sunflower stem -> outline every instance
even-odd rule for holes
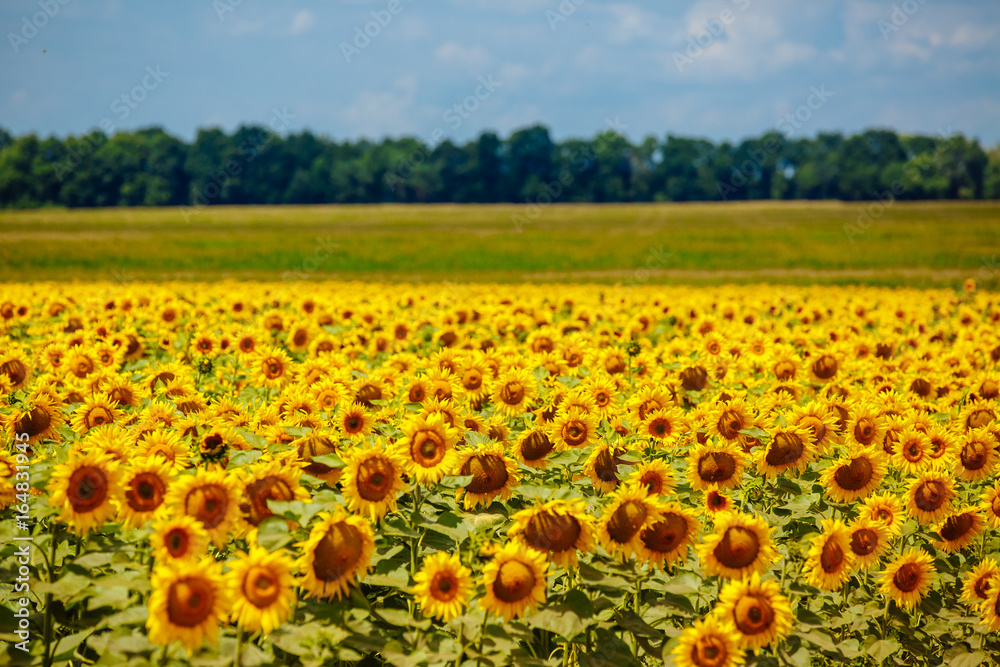
[[[54,656],[54,647],[52,647],[52,637],[54,629],[54,620],[52,614],[52,593],[47,593],[45,597],[44,610],[44,663],[45,667],[51,667]],[[59,524],[52,524],[52,536],[50,546],[50,555],[47,563],[49,583],[52,584],[55,582],[55,567],[56,553],[58,544]]]
[[[240,667],[241,663],[241,654],[243,646],[244,640],[244,632],[243,628],[238,628],[237,637],[237,643],[233,663],[234,667]]]

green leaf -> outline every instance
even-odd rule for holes
[[[312,461],[333,468],[343,468],[347,465],[339,456],[333,453],[321,455],[312,457]]]
[[[297,522],[303,526],[307,525],[310,519],[316,514],[320,512],[323,508],[319,503],[308,503],[301,501],[286,501],[268,500],[267,503],[270,510],[278,515]]]
[[[407,589],[409,585],[409,575],[406,568],[402,567],[386,574],[371,574],[365,580],[365,584],[376,586],[382,586],[399,589]]]
[[[826,622],[823,618],[811,611],[806,607],[800,606],[796,613],[797,618],[799,621],[808,625],[819,626],[825,626]]]
[[[56,582],[52,584],[40,582],[33,586],[32,592],[38,595],[51,594],[54,599],[67,602],[77,597],[91,585],[91,578],[69,572],[62,577]]]
[[[227,466],[227,470],[242,468],[250,465],[259,459],[263,452],[256,449],[234,451],[230,456]]]
[[[943,652],[944,663],[950,667],[976,667],[985,661],[987,656],[983,651],[977,650],[973,650],[966,643],[961,643],[953,646]]]
[[[54,651],[54,661],[69,660],[75,656],[76,649],[82,644],[84,640],[94,632],[94,629],[89,629],[61,638],[56,644]]]
[[[130,598],[130,592],[128,588],[123,586],[109,586],[111,587],[97,586],[98,593],[90,599],[89,608],[94,609],[104,606],[116,608],[121,608]]]
[[[82,555],[74,560],[73,564],[88,570],[104,566],[111,563],[113,554],[109,553],[96,552]]]
[[[542,629],[556,634],[570,641],[582,632],[588,625],[580,615],[578,606],[572,602],[566,601],[560,604],[546,607],[528,617],[525,621],[530,627]],[[573,598],[578,602],[578,598]]]
[[[878,663],[882,663],[885,659],[899,651],[901,645],[896,640],[890,639],[881,639],[873,642],[867,649],[867,655],[871,657]]]
[[[258,526],[257,541],[260,546],[272,552],[290,543],[294,539],[289,532],[285,519],[277,517],[268,517]]]

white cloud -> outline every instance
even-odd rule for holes
[[[456,42],[446,42],[438,47],[435,52],[435,56],[438,61],[445,64],[454,65],[463,65],[474,68],[483,66],[489,63],[490,57],[487,51],[481,46],[477,45],[470,47],[465,47]]]
[[[968,24],[962,24],[956,28],[950,39],[951,45],[974,48],[984,46],[992,42],[997,32],[996,27],[979,26]]]
[[[301,10],[295,14],[292,21],[290,31],[293,34],[299,34],[307,31],[315,24],[315,16],[308,10]]]
[[[337,121],[346,126],[344,129],[349,135],[356,136],[380,137],[386,134],[416,133],[424,129],[415,125],[412,110],[415,99],[418,82],[416,75],[408,75],[394,80],[393,89],[360,92],[347,107],[335,115]]]

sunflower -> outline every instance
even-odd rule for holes
[[[649,527],[661,517],[661,505],[655,497],[651,496],[645,486],[632,484],[621,487],[609,496],[610,502],[605,506],[603,515],[598,525],[598,537],[604,549],[613,555],[620,553],[626,558],[635,553],[641,553],[640,539],[642,530]]]
[[[164,506],[165,496],[175,475],[174,471],[169,463],[158,458],[140,459],[125,469],[122,478],[123,496],[118,505],[118,517],[126,527],[138,528],[155,517]]]
[[[537,395],[538,391],[536,379],[526,369],[518,368],[510,368],[499,376],[494,383],[491,394],[493,402],[497,410],[508,416],[516,416],[526,411],[528,406]]]
[[[228,474],[223,470],[206,471],[202,470],[190,475],[181,475],[169,489],[166,503],[187,515],[197,518],[206,530],[212,542],[220,549],[229,539],[231,530],[236,524],[239,518],[239,500],[240,490],[234,476]]]
[[[1000,527],[1000,480],[984,492],[981,497],[982,501],[981,508],[985,511],[987,520],[990,527],[995,528]]]
[[[661,444],[674,440],[681,434],[684,422],[683,413],[677,408],[660,409],[647,413],[646,417],[639,426],[639,432],[645,437],[651,438]]]
[[[956,472],[958,478],[967,481],[978,482],[992,476],[996,470],[1000,455],[997,450],[997,445],[987,428],[976,428],[968,431],[964,437],[965,441],[958,452]]]
[[[861,516],[849,525],[850,539],[850,549],[854,556],[854,570],[866,569],[878,561],[887,550],[889,545],[890,530],[888,526],[877,519]]]
[[[292,371],[292,360],[285,351],[277,347],[272,347],[268,349],[261,349],[249,360],[256,386],[271,388],[280,388],[291,381]]]
[[[333,513],[323,512],[318,515],[319,521],[313,525],[309,537],[296,545],[302,552],[296,564],[301,575],[299,585],[307,594],[320,599],[334,597],[341,598],[349,593],[349,586],[356,576],[367,571],[374,548],[374,535],[370,523],[360,516],[350,515],[341,507],[337,507]]]
[[[454,474],[464,476],[472,475],[472,479],[466,486],[457,490],[455,499],[462,500],[465,509],[471,509],[481,504],[486,505],[499,496],[505,500],[510,497],[513,488],[520,480],[516,462],[504,455],[503,446],[498,443],[490,443],[474,449],[469,449],[459,452],[455,463]]]
[[[543,553],[530,548],[519,542],[510,542],[497,552],[483,570],[481,582],[485,590],[485,594],[479,604],[486,611],[509,621],[522,616],[545,601],[546,583],[548,564]]]
[[[877,446],[881,446],[885,432],[885,426],[879,410],[874,405],[859,402],[852,407],[851,416],[848,421],[846,434],[848,443],[854,446],[865,448]]]
[[[702,527],[693,512],[683,507],[678,503],[674,502],[661,506],[660,518],[639,531],[638,552],[649,562],[662,569],[676,561],[684,561],[687,557],[689,547],[693,546],[695,538]]]
[[[159,564],[154,570],[152,576],[152,593],[149,600],[149,617],[146,624],[151,642],[162,645],[178,640],[187,648],[189,655],[207,639],[214,645],[217,641],[219,629],[226,618],[230,602],[227,588],[221,572],[222,565],[208,556],[196,563],[188,561],[173,561]]]
[[[59,464],[53,470],[48,486],[49,502],[53,507],[61,509],[59,519],[68,524],[73,531],[82,536],[91,528],[98,529],[114,515],[116,503],[120,502],[123,490],[120,482],[122,474],[119,466],[109,454],[95,451],[84,453],[76,451],[70,453],[65,463]]]
[[[757,471],[770,479],[787,470],[792,469],[800,474],[816,454],[816,449],[813,444],[811,431],[803,427],[791,427],[780,428],[772,433],[770,443],[756,455]]]
[[[851,546],[851,533],[842,520],[823,519],[821,523],[822,532],[812,543],[804,567],[808,583],[813,586],[828,591],[839,589],[848,580],[854,564],[855,556]]]
[[[702,490],[712,489],[723,490],[734,488],[740,485],[746,463],[746,455],[737,447],[729,442],[718,444],[699,444],[692,448],[687,455],[687,478],[693,489]]]
[[[415,585],[410,590],[423,614],[447,622],[461,615],[468,604],[473,589],[472,572],[462,564],[458,553],[438,552],[423,559],[422,567],[414,576]]]
[[[356,447],[344,455],[346,466],[340,481],[348,509],[353,512],[360,512],[369,516],[373,521],[379,519],[390,512],[395,512],[397,497],[406,489],[402,476],[407,467],[405,458],[394,448],[386,448],[380,440],[369,447]]]
[[[944,427],[933,427],[927,431],[929,442],[929,450],[927,454],[928,458],[935,463],[943,461],[953,452],[957,451],[958,445],[958,441],[956,437]]]
[[[934,546],[950,553],[963,550],[981,534],[985,527],[985,522],[982,515],[976,507],[968,507],[947,517],[935,530],[940,540],[933,542]]]
[[[918,474],[929,466],[932,461],[930,454],[932,449],[931,440],[928,434],[911,427],[904,430],[900,436],[899,442],[891,459],[896,466],[906,474]]]
[[[788,601],[782,593],[778,582],[770,580],[761,580],[759,574],[755,573],[747,578],[726,583],[719,593],[719,602],[715,612],[721,619],[735,631],[740,648],[756,651],[766,646],[773,646],[792,631],[792,614]]]
[[[928,590],[935,572],[931,556],[925,552],[914,548],[910,548],[894,560],[880,576],[880,591],[901,606],[908,608],[914,606]]]
[[[160,563],[172,560],[197,559],[206,554],[210,539],[208,533],[200,521],[193,517],[184,515],[162,519],[153,524],[153,532],[149,538],[155,560]]]
[[[664,496],[672,494],[675,490],[676,484],[673,475],[673,471],[667,463],[659,459],[654,459],[639,465],[630,475],[627,481],[645,486],[650,494],[656,496]]]
[[[547,431],[540,428],[536,428],[524,432],[514,446],[514,452],[516,456],[524,465],[536,469],[545,469],[548,463],[548,454],[552,452],[555,446]]]
[[[292,572],[294,564],[289,557],[278,551],[271,553],[256,545],[246,554],[239,554],[235,560],[229,561],[230,572],[226,575],[233,604],[231,615],[241,629],[251,632],[261,631],[267,635],[290,617],[296,597]]]
[[[338,423],[343,434],[347,437],[352,439],[359,440],[371,434],[375,420],[373,416],[365,406],[357,402],[342,409],[338,418]]]
[[[71,420],[71,428],[78,433],[83,434],[96,427],[115,422],[121,416],[121,412],[117,409],[117,403],[109,399],[106,394],[99,393],[85,399],[83,404],[74,413]]]
[[[777,558],[778,554],[770,535],[770,528],[763,518],[736,512],[721,512],[716,515],[714,521],[714,532],[707,534],[697,549],[703,567],[708,574],[734,579],[744,577],[754,572],[761,573]]]
[[[818,454],[823,454],[834,444],[840,440],[836,430],[837,420],[833,409],[828,407],[817,401],[813,401],[804,406],[793,408],[788,424],[811,430],[812,440]]]
[[[484,399],[489,395],[489,384],[488,382],[489,372],[486,366],[481,361],[475,360],[470,360],[465,363],[459,372],[459,383],[466,398],[470,403],[475,403]]]
[[[904,518],[904,503],[899,497],[889,493],[872,495],[864,501],[864,508],[861,512],[860,518],[868,518],[885,526],[891,535],[899,534]]]
[[[678,644],[672,652],[676,667],[736,667],[744,663],[744,651],[739,647],[739,634],[713,616],[709,616],[702,620],[697,620],[681,634]]]
[[[58,402],[53,400],[46,393],[35,390],[26,402],[12,406],[12,412],[3,418],[9,438],[14,439],[17,434],[28,434],[30,444],[43,439],[56,437],[56,430],[65,421]]]
[[[942,520],[949,512],[951,508],[951,502],[955,494],[951,475],[939,472],[927,472],[912,482],[906,494],[908,511],[911,517],[917,519],[919,523],[924,524],[932,523]]]
[[[32,366],[30,358],[24,351],[18,348],[9,348],[0,355],[0,375],[4,376],[7,392],[17,391],[27,386],[32,376]]]
[[[605,443],[600,443],[594,448],[582,467],[583,474],[587,475],[599,493],[604,494],[611,492],[617,487],[620,481],[618,475],[618,465],[626,465],[620,458],[626,451],[622,449],[614,448]]]
[[[591,376],[584,385],[586,391],[592,399],[596,410],[600,418],[607,418],[611,416],[614,411],[614,402],[618,391],[617,384],[611,377],[599,377]]]
[[[874,448],[856,449],[836,461],[825,469],[820,478],[828,496],[837,502],[853,502],[867,496],[880,485],[887,472],[887,466],[882,452]]]
[[[990,401],[981,399],[968,401],[961,413],[959,418],[966,431],[970,431],[981,428],[988,427],[994,423],[997,418],[996,409]]]
[[[587,505],[582,499],[576,499],[571,501],[555,500],[519,511],[511,517],[515,524],[508,530],[508,536],[512,539],[519,540],[531,548],[548,554],[556,565],[574,568],[577,564],[577,551],[586,553],[594,550],[594,535],[593,518],[586,513]]]
[[[265,520],[275,515],[268,505],[271,500],[285,502],[294,501],[311,502],[311,495],[300,485],[301,469],[294,465],[286,454],[273,461],[264,463],[258,462],[252,465],[241,482],[242,488],[239,507],[243,520],[255,529]]]
[[[426,416],[419,415],[404,420],[400,426],[404,437],[399,440],[399,449],[409,463],[406,468],[408,474],[412,475],[418,484],[434,484],[454,468],[456,457],[455,448],[460,436],[458,429],[448,425],[439,413]]]
[[[743,397],[735,397],[730,400],[720,402],[709,416],[709,422],[712,432],[716,433],[722,438],[730,442],[739,439],[739,432],[752,426],[753,418]]]
[[[552,423],[550,430],[550,436],[560,451],[581,448],[595,442],[598,436],[597,429],[598,424],[597,417],[584,411],[577,407],[566,410],[561,410]]]
[[[962,590],[961,599],[973,606],[978,606],[988,599],[989,593],[994,586],[1000,571],[1000,565],[992,558],[987,558],[965,575]]]
[[[709,515],[715,515],[722,512],[733,510],[733,502],[729,497],[713,489],[706,493],[704,501],[704,505],[706,510]]]

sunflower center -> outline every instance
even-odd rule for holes
[[[483,379],[482,375],[477,369],[467,369],[463,375],[462,384],[465,389],[469,391],[476,391],[481,387]]]
[[[437,600],[443,602],[449,602],[455,598],[458,594],[459,590],[458,582],[452,574],[447,572],[440,572],[434,575],[430,589],[431,595]]]
[[[639,481],[641,485],[645,486],[651,495],[658,495],[662,492],[664,484],[662,477],[657,473],[651,470],[643,474]]]
[[[791,433],[778,433],[773,440],[765,458],[768,464],[775,467],[793,464],[801,458],[804,452],[805,446],[801,439],[798,435]]]
[[[961,451],[960,456],[962,464],[967,470],[978,470],[982,468],[987,464],[989,457],[989,453],[988,444],[975,440],[969,442],[964,445]]]
[[[611,403],[611,396],[606,392],[602,390],[595,393],[594,398],[595,402],[597,406],[603,408],[607,406]]]
[[[534,572],[528,565],[518,561],[507,561],[501,565],[493,585],[493,591],[497,598],[505,602],[510,603],[521,601],[530,595],[534,587],[536,580]]]
[[[594,466],[594,472],[598,479],[604,482],[617,482],[617,467],[611,453],[610,449],[604,448],[598,454]]]
[[[572,420],[565,423],[561,430],[562,437],[568,446],[574,447],[582,445],[586,442],[588,435],[588,428],[582,421],[576,420]]]
[[[669,420],[664,418],[658,418],[651,421],[648,428],[648,432],[653,436],[659,438],[664,438],[670,435],[671,431],[671,425]]]
[[[838,468],[834,475],[834,479],[837,485],[846,490],[851,491],[857,491],[863,489],[870,481],[874,473],[873,467],[867,457],[861,457],[850,460],[851,462]]]
[[[112,421],[112,416],[108,410],[101,406],[97,406],[90,411],[86,416],[86,423],[92,428],[106,424]]]
[[[925,512],[934,512],[942,507],[946,498],[946,487],[944,483],[938,480],[929,480],[920,484],[914,495],[914,504],[921,510]]]
[[[563,552],[574,547],[581,533],[581,527],[577,519],[571,516],[554,514],[547,512],[541,512],[530,519],[524,531],[525,542],[530,546],[541,551]]]
[[[823,570],[829,574],[838,571],[844,560],[844,552],[841,546],[833,539],[828,539],[823,547],[820,558],[820,563]]]
[[[504,487],[508,481],[509,477],[504,459],[494,454],[480,454],[470,458],[463,466],[461,470],[461,475],[473,475],[472,479],[466,488],[469,493],[478,494],[492,493]]]
[[[977,597],[982,600],[986,599],[991,588],[991,580],[996,574],[986,574],[978,578],[974,584],[973,589]]]
[[[918,441],[909,441],[902,449],[903,456],[912,463],[918,462],[922,457],[923,453],[923,449],[921,445]]]
[[[799,425],[811,430],[814,436],[814,440],[818,443],[820,443],[824,440],[827,433],[827,428],[823,421],[813,416],[806,416],[800,420]]]
[[[708,505],[715,509],[723,508],[726,504],[726,498],[717,492],[713,490],[708,496]]]
[[[189,547],[189,538],[186,532],[178,527],[170,531],[165,538],[164,542],[170,555],[175,558],[183,557],[187,552]]]
[[[266,359],[263,365],[264,374],[267,379],[272,380],[280,378],[282,376],[284,368],[280,360],[271,357]]]
[[[991,400],[1000,397],[1000,383],[992,379],[988,379],[983,382],[980,388],[980,393],[982,397]]]
[[[646,505],[640,501],[630,500],[620,505],[611,516],[608,522],[607,530],[612,539],[621,544],[625,544],[633,538],[647,518],[648,512]]]
[[[228,494],[224,488],[215,484],[208,484],[192,490],[185,499],[185,512],[199,519],[207,529],[211,529],[219,525],[225,518],[229,505]]]
[[[524,398],[525,394],[525,388],[520,382],[514,381],[508,381],[501,389],[499,396],[502,402],[508,405],[515,406],[519,405]]]
[[[836,359],[830,355],[823,355],[812,364],[812,370],[816,377],[825,380],[832,378],[838,372],[838,363]]]
[[[921,571],[919,565],[912,563],[904,563],[893,576],[893,582],[897,589],[905,593],[911,592],[917,589],[921,580]]]
[[[155,473],[141,473],[134,478],[125,493],[126,499],[131,509],[137,512],[152,512],[162,504],[166,487],[162,480]]]
[[[967,419],[966,424],[969,429],[974,429],[989,425],[995,418],[995,413],[989,409],[977,409],[971,413]]]
[[[535,431],[525,437],[521,444],[521,453],[526,461],[536,461],[541,459],[547,455],[553,448],[554,444],[548,436],[543,432],[539,431]]]
[[[877,427],[873,420],[866,417],[859,419],[854,429],[854,438],[860,443],[865,446],[869,445],[874,441],[877,431]]]
[[[345,429],[348,433],[353,434],[361,431],[363,427],[364,421],[360,415],[354,414],[349,414],[344,421]]]
[[[358,562],[363,552],[363,539],[359,530],[345,522],[340,522],[331,526],[315,548],[314,552],[313,573],[319,579],[326,582],[338,580],[352,570]]]
[[[107,497],[108,487],[106,475],[102,469],[92,466],[84,466],[74,471],[70,478],[67,493],[68,499],[74,511],[81,514],[90,512],[101,506]]]
[[[640,537],[646,548],[653,552],[660,553],[670,553],[681,545],[688,534],[689,528],[686,518],[678,513],[672,512],[664,515],[663,519],[643,531]]]
[[[971,514],[967,513],[956,515],[947,518],[940,531],[941,538],[946,541],[955,541],[967,535],[972,529],[974,524],[974,520]]]
[[[735,440],[739,435],[739,431],[744,427],[744,419],[742,414],[736,411],[730,410],[726,410],[722,414],[717,423],[717,428],[720,434],[725,438],[729,440]]]
[[[789,380],[794,377],[796,368],[795,364],[792,361],[784,360],[775,364],[773,371],[777,379],[781,381]]]
[[[685,390],[692,391],[701,391],[707,385],[708,379],[708,373],[703,367],[699,366],[687,368],[681,372],[680,377],[682,386]]]
[[[717,560],[729,569],[741,569],[750,565],[756,560],[760,547],[759,539],[754,531],[742,526],[731,526],[727,530],[713,551],[713,553]]]
[[[418,465],[428,468],[434,467],[442,461],[446,454],[446,450],[444,441],[436,431],[427,430],[425,431],[418,431],[414,436],[411,446],[411,456]]]
[[[719,483],[727,481],[735,474],[736,466],[736,460],[731,454],[724,452],[709,452],[700,458],[697,465],[699,477],[704,481],[710,483]]]
[[[874,552],[878,545],[878,534],[873,530],[869,528],[859,528],[852,533],[850,545],[853,553],[859,556],[865,556]]]
[[[7,375],[12,385],[17,386],[24,382],[27,377],[27,368],[24,363],[16,359],[12,359],[0,364],[0,372]]]
[[[172,624],[184,627],[194,627],[206,620],[210,615],[214,605],[215,593],[212,587],[207,581],[194,577],[189,577],[177,581],[171,584],[168,595],[167,614]]]
[[[733,612],[735,623],[740,632],[745,635],[755,635],[767,631],[772,625],[774,618],[774,612],[766,598],[756,594],[747,594],[737,602]]]
[[[247,517],[247,521],[256,527],[265,519],[274,515],[267,504],[269,500],[284,501],[294,500],[294,492],[287,482],[275,475],[268,475],[247,485],[244,493],[250,502],[241,504],[240,508]]]
[[[378,502],[384,499],[390,492],[395,471],[392,464],[380,458],[370,458],[360,464],[357,477],[357,486],[359,495],[366,500],[372,502]]]
[[[29,437],[34,437],[44,432],[51,425],[51,417],[47,409],[41,406],[34,406],[28,413],[23,415],[16,423],[16,431],[20,433],[27,433]]]
[[[706,635],[698,638],[691,650],[690,659],[691,663],[696,667],[719,667],[727,663],[729,656],[727,652],[725,644],[721,638],[713,635]]]
[[[371,402],[373,401],[382,399],[382,392],[380,388],[373,384],[364,384],[358,391],[356,395],[356,400],[368,408],[372,408],[374,404]]]
[[[246,599],[257,608],[266,608],[278,599],[280,592],[278,579],[270,569],[257,565],[250,568],[244,579],[243,592]]]

